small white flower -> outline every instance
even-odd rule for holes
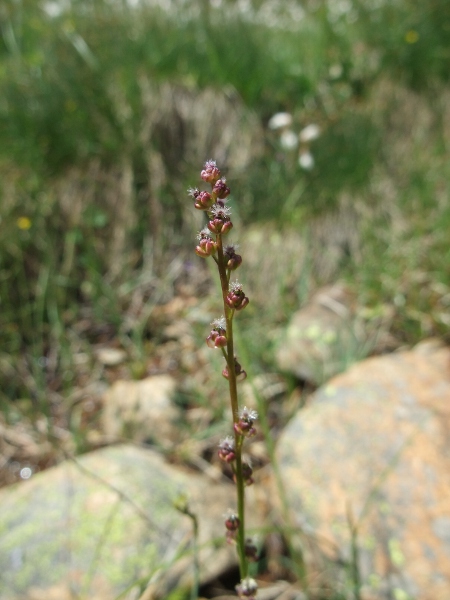
[[[290,130],[285,130],[281,133],[280,138],[280,143],[281,147],[285,150],[290,150],[295,149],[298,145],[298,139],[296,135],[293,131],[289,129]]]
[[[208,228],[205,227],[205,228],[200,231],[197,235],[197,238],[199,241],[206,238],[211,239],[212,239],[212,237],[211,233]]]
[[[333,79],[339,79],[341,76],[343,72],[343,68],[341,64],[337,63],[332,65],[331,65],[329,69],[329,76]]]
[[[314,168],[315,163],[314,159],[312,155],[309,151],[304,151],[299,154],[299,158],[298,160],[299,166],[305,170],[310,170]]]
[[[231,436],[226,436],[218,445],[219,448],[224,449],[228,449],[233,450],[235,446],[235,439]]]
[[[321,132],[320,127],[316,124],[310,124],[300,131],[299,136],[299,140],[303,143],[307,143],[312,141],[318,138]]]
[[[234,293],[240,291],[242,291],[242,284],[237,280],[233,281],[235,282],[230,283],[229,287],[229,291]]]
[[[292,124],[292,114],[285,112],[280,112],[273,115],[269,121],[268,124],[269,129],[274,130],[283,128],[288,127]]]
[[[245,405],[241,410],[239,414],[239,418],[248,421],[252,421],[252,422],[258,419],[258,415],[257,411],[250,409],[248,409]]]
[[[212,323],[210,324],[212,325],[214,329],[218,330],[219,329],[226,330],[226,320],[224,316],[219,317],[221,318],[214,319]]]
[[[221,204],[215,203],[210,210],[211,214],[215,217],[229,217],[231,214],[231,208],[227,206],[222,206]]]
[[[235,253],[239,248],[240,247],[239,244],[235,243],[228,244],[230,245],[225,246],[224,251],[225,255],[227,253]]]

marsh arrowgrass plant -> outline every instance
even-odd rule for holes
[[[244,441],[257,433],[254,424],[258,416],[256,411],[240,406],[238,397],[237,384],[246,378],[246,373],[238,361],[235,354],[233,330],[233,322],[236,312],[244,309],[250,303],[239,280],[231,281],[231,274],[242,264],[242,258],[237,252],[236,244],[224,245],[223,239],[233,227],[230,207],[226,204],[230,190],[215,161],[207,160],[201,173],[201,179],[211,187],[211,191],[202,191],[197,188],[188,190],[194,201],[195,208],[205,212],[207,216],[207,226],[199,232],[196,254],[203,258],[212,258],[216,263],[222,293],[223,315],[211,322],[212,329],[206,339],[207,345],[211,348],[219,349],[223,354],[226,364],[222,372],[223,377],[228,381],[230,402],[233,420],[232,427],[232,435],[228,435],[220,442],[218,452],[219,458],[231,466],[236,487],[236,511],[230,511],[225,520],[226,536],[228,542],[236,544],[239,561],[241,582],[236,588],[239,598],[256,599],[257,584],[249,575],[249,562],[257,559],[255,546],[251,538],[246,537],[245,520],[245,487],[253,483],[253,473],[251,465],[243,457]]]

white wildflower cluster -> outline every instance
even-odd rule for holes
[[[286,151],[292,151],[299,147],[298,154],[298,163],[301,168],[305,170],[311,170],[315,164],[314,158],[310,150],[310,143],[318,138],[321,132],[320,128],[317,124],[312,123],[303,128],[297,135],[292,128],[293,118],[291,114],[286,112],[280,112],[272,116],[268,123],[268,128],[278,133],[279,137],[279,142],[282,149]]]

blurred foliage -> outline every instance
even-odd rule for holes
[[[31,395],[34,402],[46,402],[49,385],[62,392],[73,384],[70,366],[74,344],[86,336],[91,342],[119,336],[123,344],[146,334],[145,317],[133,315],[133,295],[138,289],[143,304],[161,301],[171,295],[179,268],[171,268],[194,225],[195,217],[187,212],[184,191],[195,177],[198,155],[218,147],[223,126],[211,107],[223,103],[223,116],[236,109],[236,125],[221,159],[239,197],[235,207],[244,224],[269,221],[315,235],[315,221],[323,214],[338,224],[311,241],[317,252],[327,247],[334,265],[316,282],[347,276],[369,306],[382,311],[387,303],[395,307],[394,328],[401,342],[413,342],[428,334],[447,335],[449,320],[448,236],[450,217],[445,199],[448,192],[448,79],[450,71],[450,4],[446,1],[318,0],[241,3],[227,0],[214,7],[207,0],[171,1],[167,10],[145,1],[131,7],[125,0],[73,0],[59,3],[30,0],[5,0],[0,8],[0,165],[1,223],[0,281],[3,352],[13,357],[14,368],[2,368],[3,394],[6,398]],[[277,133],[266,130],[268,121],[277,110],[292,113],[294,134],[312,122],[322,129],[319,138],[306,144],[315,161],[311,170],[300,169],[297,149],[284,149]],[[359,220],[359,242],[348,242],[352,225],[334,218],[350,200]],[[283,284],[286,311],[293,310],[301,299],[297,282]],[[192,101],[212,89],[217,100]],[[190,121],[191,116],[204,125],[204,132]],[[248,157],[232,159],[244,147]],[[92,323],[88,329],[79,328],[84,319]],[[245,144],[237,135],[249,130]]]

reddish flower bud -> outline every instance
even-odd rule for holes
[[[217,168],[216,161],[212,160],[209,160],[205,162],[204,168],[201,172],[201,178],[206,182],[213,183],[219,179],[221,175],[220,170]]]
[[[213,187],[213,192],[216,196],[216,197],[220,199],[224,199],[230,194],[230,190],[231,189],[226,186],[226,180],[227,179],[223,178],[216,181]]]
[[[221,201],[217,201],[212,207],[210,211],[211,219],[207,225],[208,229],[213,233],[217,234],[224,234],[228,232],[233,226],[230,217],[231,211],[229,207],[225,206],[225,203]]]
[[[215,218],[208,222],[207,226],[211,232],[217,234],[217,235],[221,234],[223,235],[227,233],[233,226],[232,222],[228,218],[227,220],[219,218]]]
[[[218,446],[219,450],[218,451],[218,455],[221,460],[227,463],[230,463],[234,461],[236,457],[235,450],[235,440],[230,436],[228,436],[222,440]]]
[[[256,430],[253,426],[255,420],[257,420],[258,416],[256,411],[247,409],[248,408],[244,406],[239,415],[238,423],[237,421],[234,425],[234,428],[236,432],[247,437],[251,437],[256,434]]]
[[[234,365],[236,377],[237,382],[240,382],[246,379],[247,375],[246,371],[242,369],[241,365],[240,364],[237,360],[235,356],[234,359]],[[222,374],[224,378],[229,379],[229,373],[228,366],[227,366],[223,369]]]
[[[210,233],[207,229],[203,229],[205,230],[200,231],[197,237],[199,243],[196,247],[195,251],[198,256],[206,258],[216,253],[217,248],[217,244],[212,238]]]
[[[226,320],[223,316],[218,319],[215,319],[211,324],[213,328],[210,333],[206,340],[207,345],[211,348],[222,348],[227,345],[226,330]]]
[[[226,263],[227,269],[231,270],[235,270],[240,266],[242,262],[242,258],[240,255],[236,254],[235,250],[237,249],[237,245],[229,245],[224,248],[224,256]]]
[[[242,289],[242,285],[237,281],[230,284],[229,290],[230,290],[226,298],[226,302],[229,307],[236,310],[241,310],[247,306],[249,302],[249,300],[245,295]]]
[[[210,334],[206,339],[206,342],[209,348],[223,348],[227,346],[227,341],[226,336],[219,331],[213,329]]]
[[[208,191],[202,191],[196,196],[194,205],[196,209],[203,210],[209,210],[215,202],[214,198]]]
[[[250,562],[256,562],[258,559],[258,548],[250,537],[245,540],[245,544],[244,548],[245,552],[245,556],[247,557]]]
[[[238,516],[233,513],[232,513],[227,516],[227,517],[225,521],[225,526],[228,531],[234,531],[238,530],[240,523]]]

